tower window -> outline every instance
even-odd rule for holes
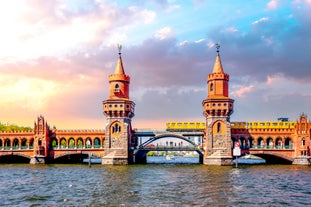
[[[213,91],[214,85],[213,87],[213,83],[211,83],[210,86],[210,91]]]
[[[118,123],[116,123],[112,125],[111,130],[112,133],[120,133],[121,131],[121,125]]]
[[[114,90],[114,92],[119,92],[120,90],[119,84],[116,84]]]
[[[217,132],[218,134],[221,130],[221,123],[217,123]]]

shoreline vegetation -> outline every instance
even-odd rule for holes
[[[15,131],[31,131],[34,129],[30,127],[19,126],[14,124],[8,124],[8,123],[6,124],[0,123],[0,131],[10,131],[14,132]]]

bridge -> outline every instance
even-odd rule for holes
[[[36,131],[6,132],[2,132],[2,136],[0,136],[0,163],[21,162],[34,162],[39,163],[43,162],[70,163],[80,163],[91,154],[93,157],[102,158],[105,154],[105,148],[104,144],[105,138],[105,130],[65,130],[49,129],[49,145],[45,147],[41,139],[37,139]],[[153,151],[170,151],[197,152],[200,158],[200,163],[202,163],[204,151],[203,148],[203,138],[204,134],[202,130],[170,131],[163,129],[136,129],[134,133],[138,140],[137,146],[135,150],[135,163],[146,163],[146,157],[148,152]],[[235,140],[241,143],[242,155],[249,154],[255,155],[264,159],[269,163],[293,163],[295,156],[295,150],[292,135],[292,129],[284,130],[282,138],[278,133],[265,131],[261,133],[257,132],[256,136],[251,130],[246,134],[240,133],[236,133],[235,129],[232,129],[232,147]],[[46,157],[45,161],[42,157]]]
[[[62,163],[78,163],[91,154],[95,157],[103,157],[105,152],[104,148],[105,132],[104,130],[58,130],[55,128],[51,129],[42,116],[39,116],[34,126],[34,130],[26,131],[10,131],[0,132],[0,163],[20,162],[27,163],[51,163],[55,162]]]
[[[203,163],[203,159],[202,142],[204,135],[202,131],[186,131],[173,132],[162,130],[141,129],[136,131],[135,134],[139,139],[139,145],[135,151],[135,163],[147,163],[147,153],[150,151],[194,151],[198,153],[200,159],[200,163]],[[167,140],[169,141],[162,141]]]

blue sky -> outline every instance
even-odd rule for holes
[[[3,29],[0,41],[0,93],[1,121],[31,126],[37,115],[43,114],[50,124],[60,128],[105,128],[105,118],[102,112],[102,101],[108,98],[108,75],[114,72],[118,55],[117,44],[123,44],[122,54],[125,72],[131,76],[130,95],[136,106],[133,128],[164,128],[167,121],[204,121],[201,102],[207,97],[206,77],[212,70],[216,55],[215,43],[219,41],[221,45],[220,53],[224,71],[230,75],[229,92],[231,98],[235,99],[235,108],[231,121],[273,121],[280,117],[289,117],[291,121],[295,121],[301,113],[310,114],[311,96],[311,74],[310,70],[311,38],[311,0],[280,1],[276,0],[251,0],[247,1],[237,0],[214,1],[210,0],[178,1],[171,0],[135,1],[82,0],[70,1],[11,0],[0,3],[0,25]]]

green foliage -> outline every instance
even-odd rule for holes
[[[0,123],[0,131],[27,131],[34,130],[30,127],[27,127],[19,126],[12,124],[4,124]]]

